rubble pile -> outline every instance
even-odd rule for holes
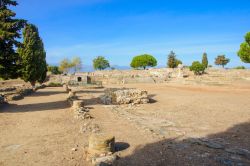
[[[126,104],[144,104],[149,103],[149,100],[147,91],[143,90],[135,89],[119,89],[121,90],[113,89],[108,89],[104,92],[106,93],[102,96],[101,95],[101,100],[104,104],[108,105],[113,104],[119,104],[117,105]]]

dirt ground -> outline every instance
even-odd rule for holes
[[[0,106],[0,164],[5,166],[22,165],[90,165],[84,160],[83,153],[84,149],[87,145],[88,136],[93,132],[92,128],[86,131],[86,126],[97,128],[95,132],[107,133],[116,137],[116,152],[119,158],[113,165],[209,165],[250,165],[250,86],[246,85],[242,86],[238,85],[228,87],[218,86],[193,86],[169,84],[132,84],[130,85],[110,85],[105,87],[119,88],[123,87],[144,89],[148,91],[151,99],[149,104],[140,105],[116,106],[108,106],[101,103],[98,97],[103,94],[104,89],[78,89],[77,95],[84,100],[86,107],[90,110],[90,114],[94,117],[92,120],[80,120],[74,119],[73,114],[66,100],[67,96],[62,87],[56,88],[48,88],[42,89],[27,97],[22,100],[12,102],[8,105]]]

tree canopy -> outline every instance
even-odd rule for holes
[[[215,64],[217,65],[221,65],[224,69],[224,66],[228,64],[230,61],[230,59],[225,57],[225,55],[218,55],[215,60]]]
[[[106,58],[102,56],[99,56],[93,60],[93,66],[95,70],[98,69],[99,70],[103,70],[110,67],[110,65],[108,61],[109,60],[104,59]]]
[[[58,66],[47,66],[47,70],[53,74],[58,75],[56,74],[60,74],[63,72],[60,71]]]
[[[76,72],[81,70],[82,66],[81,58],[79,57],[73,57],[73,59],[71,61],[71,65],[75,73],[76,73]]]
[[[243,42],[240,46],[240,48],[238,52],[238,55],[242,61],[246,63],[250,63],[250,32],[248,32],[245,36],[245,42]]]
[[[70,60],[66,58],[65,58],[61,61],[59,66],[59,70],[64,73],[67,73],[73,68],[74,73],[76,73],[76,72],[81,70],[82,66],[81,58],[79,57],[74,57]]]
[[[18,52],[20,56],[21,62],[20,60],[21,70],[20,68],[21,77],[24,81],[29,82],[30,82],[33,86],[37,80],[40,84],[41,83],[45,80],[46,76],[47,69],[46,58],[46,52],[45,52],[43,43],[41,38],[40,38],[38,30],[36,26],[32,24],[27,24],[24,29],[23,32],[23,46],[18,49]]]
[[[133,68],[141,68],[146,69],[146,67],[153,67],[157,65],[157,61],[152,55],[146,54],[142,54],[144,55],[135,56],[132,60],[131,64],[129,65]]]
[[[21,19],[16,19],[15,17],[16,13],[9,9],[10,6],[16,6],[17,2],[13,0],[1,0],[0,9],[0,77],[4,79],[15,78],[19,76],[18,69],[20,66],[18,65],[18,61],[19,57],[17,51],[16,53],[15,48],[21,47],[21,43],[17,39],[21,37],[20,31],[24,26],[26,22],[25,20]]]
[[[64,73],[68,73],[70,69],[72,66],[72,65],[69,59],[65,58],[60,62],[59,69],[60,71]]]

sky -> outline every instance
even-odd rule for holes
[[[240,43],[244,41],[244,35],[250,31],[250,0],[152,0],[49,0],[17,0],[19,5],[13,8],[19,18],[23,18],[38,26],[40,35],[43,40],[47,56],[47,62],[50,64],[58,64],[64,58],[71,58],[78,55],[82,60],[83,68],[92,65],[92,60],[99,55],[104,56],[109,60],[111,65],[128,66],[134,56],[146,53],[155,56],[158,62],[158,67],[166,66],[167,56],[172,49],[175,52],[178,59],[182,60],[185,65],[189,65],[196,60],[201,60],[203,52],[208,53],[209,64],[214,65],[214,60],[217,55],[224,54],[231,60],[227,67],[232,67],[242,65],[250,68],[250,64],[246,64],[242,63],[237,55],[239,49]]]

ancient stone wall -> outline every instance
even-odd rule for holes
[[[210,84],[229,84],[236,81],[250,81],[250,69],[243,70],[229,69],[220,69],[212,68],[206,69],[205,74],[199,76],[195,76],[188,68],[184,68],[180,66],[180,68],[171,69],[169,68],[154,69],[144,70],[112,70],[98,71],[87,73],[83,73],[83,75],[87,75],[90,79],[90,83],[101,82],[103,85],[108,84],[119,84],[142,83],[169,83],[173,82],[185,84],[195,84],[199,83]],[[49,81],[50,82],[66,83],[70,80],[75,80],[75,76],[64,76],[60,75],[56,76],[51,75]]]

